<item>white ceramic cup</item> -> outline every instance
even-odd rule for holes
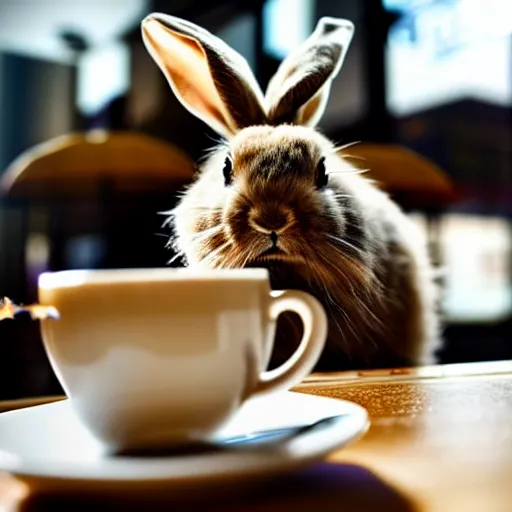
[[[297,384],[312,371],[324,347],[327,329],[325,313],[318,301],[310,295],[296,291],[270,291],[268,272],[262,269],[217,270],[162,269],[66,271],[42,274],[39,279],[39,304],[56,307],[61,318],[41,320],[43,342],[53,368],[79,419],[110,451],[141,449],[206,440],[228,421],[246,399],[258,394],[288,389]],[[277,369],[265,371],[272,351],[277,317],[284,311],[294,311],[303,319],[304,335],[299,347],[289,360]]]

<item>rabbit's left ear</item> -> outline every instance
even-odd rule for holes
[[[323,114],[330,91],[331,82],[339,72],[354,32],[354,24],[347,20],[328,17],[323,17],[319,21],[313,33],[297,50],[286,57],[269,83],[265,97],[268,119],[273,124],[288,123],[313,126],[317,124]]]

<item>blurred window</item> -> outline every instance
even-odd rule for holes
[[[411,0],[382,0],[385,8],[399,12],[401,16],[389,32],[386,60],[387,90],[387,106],[394,115],[405,115],[466,98],[477,99],[503,106],[512,105],[512,70],[510,64],[512,60],[512,2],[504,0]]]
[[[281,60],[285,57],[308,37],[314,28],[314,22],[315,0],[268,0],[264,6],[263,15],[263,21],[265,29],[263,36],[263,48],[266,53],[276,59]]]
[[[492,321],[504,319],[512,312],[512,288],[510,280],[511,251],[512,245],[511,236],[512,232],[508,220],[495,217],[485,217],[451,214],[442,218],[441,242],[447,273],[447,278],[444,302],[444,309],[450,321]]]
[[[78,69],[78,96],[77,100],[79,110],[85,115],[94,115],[108,104],[113,99],[124,94],[130,86],[130,48],[120,41],[89,50],[80,58]]]
[[[439,236],[439,248],[441,253],[443,285],[442,311],[447,321],[451,323],[493,322],[505,319],[512,313],[512,285],[511,281],[512,249],[512,229],[507,219],[454,213],[444,215],[441,220]],[[427,228],[425,217],[419,213],[410,215],[424,233]]]

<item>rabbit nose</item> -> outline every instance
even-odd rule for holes
[[[249,223],[250,227],[259,232],[267,234],[279,233],[285,230],[291,222],[291,213],[282,209],[276,209],[274,210],[252,210],[249,215]]]

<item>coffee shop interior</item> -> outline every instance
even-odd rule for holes
[[[355,143],[348,152],[353,166],[363,166],[414,220],[425,234],[442,289],[443,343],[437,355],[440,364],[512,359],[512,3],[500,0],[261,0],[204,2],[195,0],[1,0],[0,11],[0,295],[26,305],[37,301],[37,279],[42,271],[82,268],[146,268],[182,265],[167,242],[171,233],[160,212],[173,208],[182,189],[192,180],[195,166],[219,137],[179,103],[141,41],[140,21],[154,10],[188,19],[219,36],[246,58],[263,88],[283,58],[310,34],[321,16],[345,17],[355,24],[355,34],[339,76],[334,80],[328,107],[319,124],[321,131],[339,145]],[[62,393],[42,346],[38,322],[21,314],[14,320],[0,322],[0,400]]]

